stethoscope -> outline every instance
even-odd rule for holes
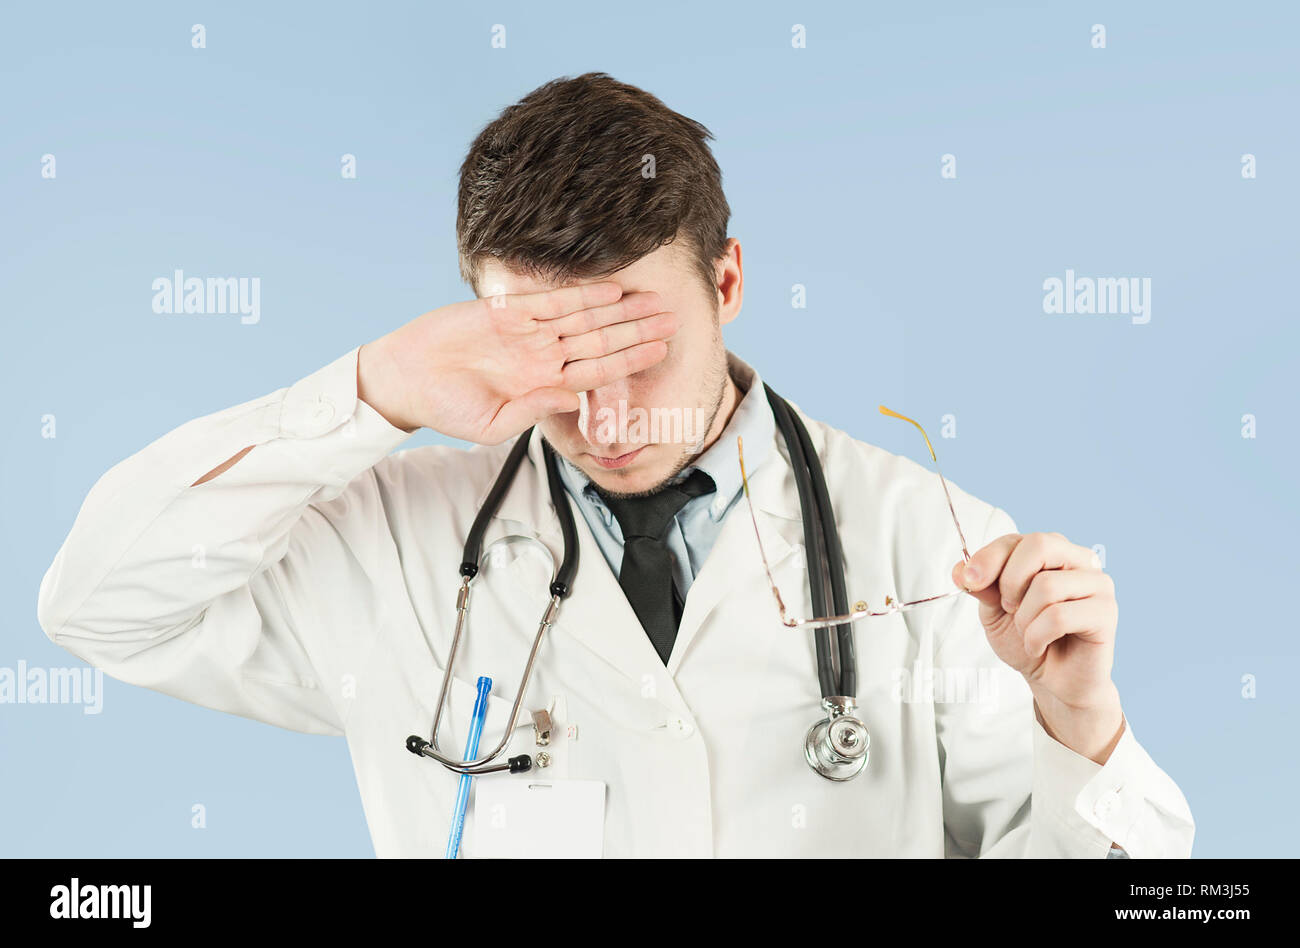
[[[405,740],[409,752],[434,759],[450,771],[475,776],[501,772],[526,773],[533,767],[533,758],[525,753],[500,761],[514,731],[542,640],[555,621],[562,601],[570,595],[578,563],[577,525],[561,482],[553,449],[543,440],[543,447],[550,497],[561,523],[564,555],[548,586],[549,599],[537,627],[503,737],[494,749],[475,760],[462,760],[446,754],[438,747],[438,732],[468,614],[473,583],[483,563],[483,540],[485,532],[521,466],[533,432],[531,427],[515,442],[469,532],[460,564],[461,585],[457,595],[456,620],[429,741],[413,734]],[[842,549],[824,475],[805,426],[788,403],[765,384],[765,392],[790,456],[801,509],[813,606],[817,615],[845,615],[848,611]],[[861,773],[869,758],[870,732],[856,716],[856,657],[850,624],[836,625],[833,638],[829,628],[816,628],[817,673],[826,717],[814,723],[805,737],[805,758],[815,772],[828,779],[843,782]]]

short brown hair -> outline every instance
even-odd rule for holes
[[[721,171],[706,141],[714,137],[705,126],[672,110],[652,94],[598,72],[549,81],[506,109],[479,133],[461,167],[458,194],[457,237],[461,277],[480,295],[481,261],[492,256],[512,271],[556,283],[607,276],[680,236],[694,254],[696,271],[711,295],[717,288],[714,264],[725,253],[730,210],[721,185]],[[653,175],[642,172],[653,161]]]

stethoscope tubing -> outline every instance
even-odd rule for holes
[[[842,615],[849,612],[845,583],[842,548],[824,475],[806,428],[790,405],[765,384],[765,390],[778,427],[787,446],[800,502],[812,603],[816,615]],[[831,644],[830,630],[825,628],[815,630],[818,676],[823,698],[856,695],[856,657],[851,625],[843,624],[835,627],[835,648]],[[831,602],[827,602],[826,587],[829,579]]]
[[[550,500],[560,521],[564,554],[549,588],[551,596],[538,626],[502,739],[492,751],[476,760],[458,760],[443,753],[438,746],[438,733],[468,613],[471,583],[478,573],[486,528],[500,506],[526,456],[534,429],[530,428],[518,437],[474,520],[466,540],[459,571],[463,581],[458,594],[456,623],[429,741],[413,735],[407,739],[407,750],[436,760],[449,770],[464,775],[480,775],[504,771],[521,772],[531,769],[531,758],[524,754],[497,764],[513,733],[542,640],[555,621],[562,601],[571,594],[578,564],[578,542],[576,522],[560,478],[554,449],[542,440]],[[824,474],[806,428],[791,406],[767,385],[763,386],[788,452],[800,503],[813,608],[820,615],[841,615],[849,612],[845,585],[842,547]],[[815,629],[818,677],[824,705],[833,699],[852,698],[856,692],[856,657],[850,624],[836,625],[834,641],[828,628]]]

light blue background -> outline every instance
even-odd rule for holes
[[[1184,790],[1198,823],[1196,855],[1297,855],[1295,738],[1296,404],[1297,11],[1293,3],[634,4],[479,4],[7,4],[0,34],[0,274],[3,278],[0,665],[62,666],[76,661],[46,640],[34,616],[38,585],[92,483],[110,466],[185,420],[276,390],[424,311],[469,295],[457,276],[454,238],[455,176],[470,140],[498,111],[548,79],[598,69],[645,88],[711,128],[746,265],[746,306],[726,341],[801,407],[859,437],[921,459],[913,432],[874,413],[881,401],[938,426],[943,413],[957,415],[957,438],[936,443],[951,479],[1014,515],[1021,530],[1056,530],[1085,545],[1104,544],[1121,606],[1116,676],[1135,734]],[[78,706],[0,705],[0,851],[7,855],[371,855],[345,742],[290,733],[107,680],[104,713],[87,717]],[[261,277],[262,319],[154,315],[150,282],[178,267],[188,274]],[[1070,268],[1081,275],[1151,277],[1153,318],[1044,315],[1042,282]],[[492,24],[507,25],[507,49],[489,48]],[[207,830],[189,828],[193,803],[207,806]],[[357,155],[358,179],[340,178],[342,154]],[[791,24],[807,26],[808,49],[791,49]],[[191,24],[206,24],[207,49],[190,48]],[[1241,178],[1242,154],[1257,155],[1258,180]],[[957,180],[939,177],[942,154],[957,156]],[[808,310],[790,308],[794,283],[807,286]],[[1108,48],[1090,47],[1092,24],[1107,26]],[[1244,413],[1258,416],[1258,438],[1241,438]],[[44,153],[57,156],[57,179],[39,176]],[[57,415],[57,439],[40,437],[44,414]],[[1258,698],[1241,697],[1245,674],[1258,675]]]

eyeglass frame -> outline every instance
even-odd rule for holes
[[[763,545],[745,468],[743,453],[743,438],[738,436],[737,444],[743,491],[749,511],[760,556],[769,585],[777,604],[782,624],[788,628],[819,629],[837,626],[867,618],[896,614],[962,594],[966,591],[957,589],[937,595],[904,602],[897,601],[886,595],[884,606],[878,610],[872,610],[865,600],[858,600],[852,612],[844,615],[810,618],[790,618],[771,569]],[[907,421],[920,431],[925,441],[941,483],[960,542],[963,560],[968,563],[971,559],[963,531],[959,522],[946,480],[943,476],[932,444],[923,427],[913,419],[880,405],[879,410],[881,414]]]

